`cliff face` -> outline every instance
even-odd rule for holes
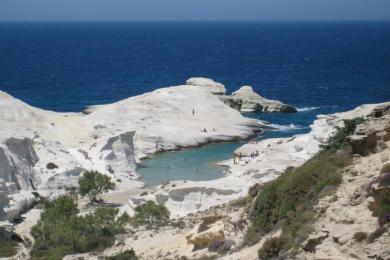
[[[317,220],[313,225],[313,231],[311,236],[303,245],[297,259],[390,259],[390,235],[389,231],[390,219],[390,118],[390,105],[384,105],[377,108],[367,117],[366,121],[358,126],[354,134],[349,139],[354,156],[352,164],[343,171],[342,181],[335,195],[322,198],[316,207],[317,215]]]

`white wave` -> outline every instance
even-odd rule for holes
[[[294,130],[305,129],[306,127],[304,126],[292,124],[286,125],[272,124],[268,125],[280,131],[284,131],[285,132]]]
[[[301,108],[296,109],[298,110],[298,112],[312,111],[311,110],[321,109],[320,108],[322,107],[303,107]]]

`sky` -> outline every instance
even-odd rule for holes
[[[0,21],[154,21],[177,20],[189,21],[218,20],[390,20],[390,0],[0,0]]]

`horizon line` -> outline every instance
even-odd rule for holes
[[[109,22],[107,23],[114,22],[180,22],[184,23],[189,22],[200,22],[198,23],[207,22],[390,22],[390,18],[388,19],[231,19],[229,20],[213,19],[202,20],[192,19],[185,20],[175,19],[147,20],[94,20],[96,19],[76,20],[71,19],[69,20],[10,20],[1,20],[0,18],[0,23],[5,22],[11,23],[13,22],[17,23],[18,22],[32,22],[30,23],[39,22],[67,22],[71,23],[78,22]]]

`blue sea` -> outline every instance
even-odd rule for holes
[[[308,131],[308,125],[314,120],[316,115],[348,110],[362,104],[390,101],[390,22],[126,22],[40,23],[17,22],[13,23],[0,23],[0,90],[5,91],[34,106],[55,111],[80,111],[90,105],[113,102],[162,87],[181,84],[188,78],[194,76],[208,77],[225,84],[230,93],[243,85],[250,85],[263,96],[284,101],[300,108],[300,112],[293,114],[247,114],[280,126],[280,131],[268,132],[258,138],[287,136]],[[222,170],[213,162],[229,158],[239,143],[209,145],[199,149],[190,149],[179,152],[162,154],[144,162],[139,169],[143,179],[151,185],[172,179],[211,179],[222,174]],[[191,158],[193,166],[184,166],[180,159],[186,156]],[[162,173],[160,169],[169,160],[172,166]]]

